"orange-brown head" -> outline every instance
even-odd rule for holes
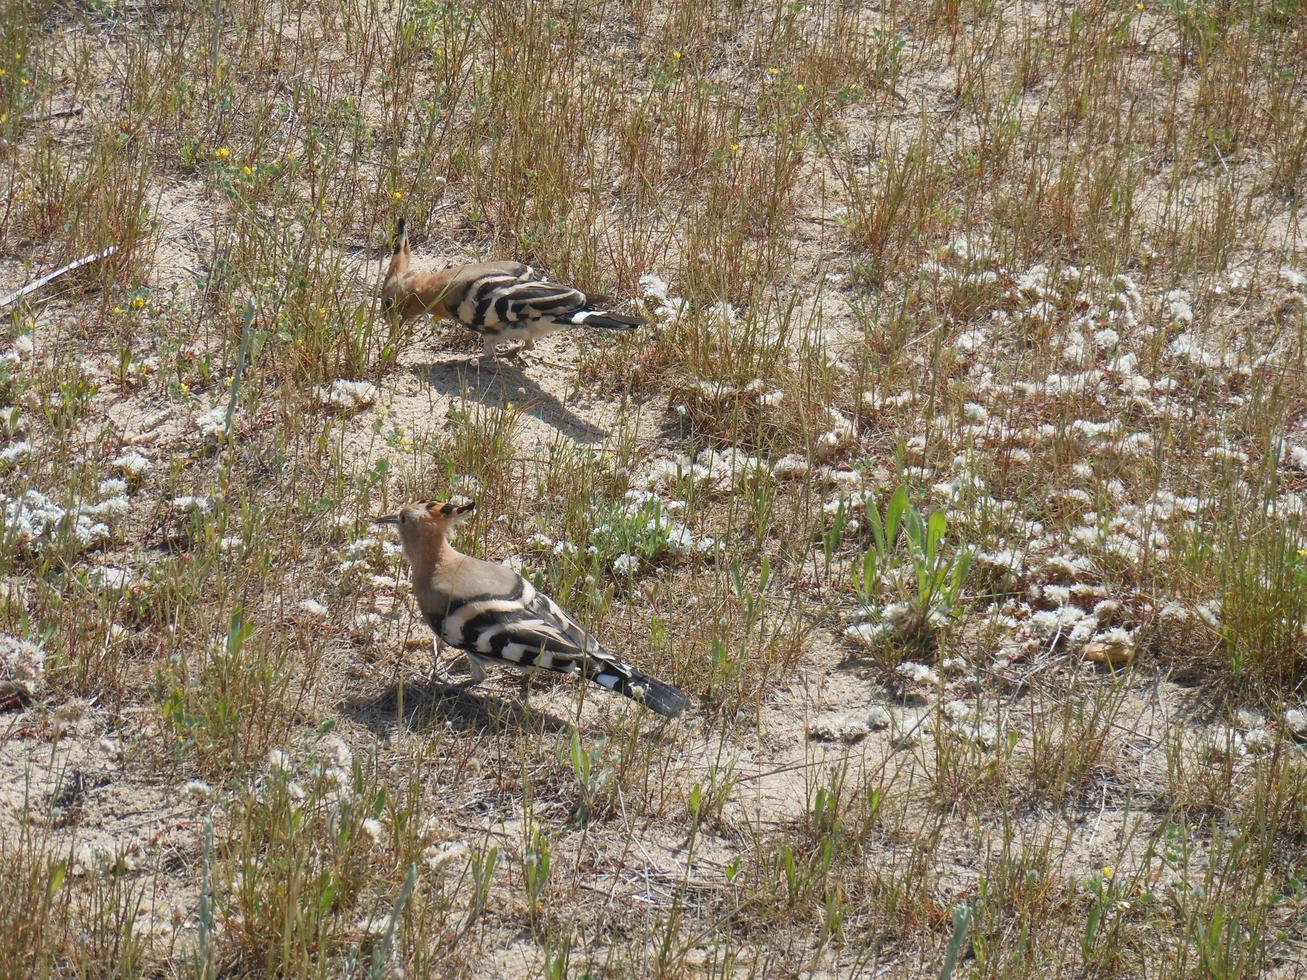
[[[414,566],[437,558],[457,525],[470,517],[475,512],[475,502],[460,504],[436,501],[426,501],[408,505],[396,513],[375,519],[374,524],[397,526],[406,556]]]
[[[382,295],[382,309],[385,314],[401,313],[402,290],[401,281],[408,271],[411,255],[407,235],[405,218],[398,218],[392,255],[383,284]]]
[[[383,314],[403,320],[429,313],[438,319],[448,317],[449,313],[445,300],[450,289],[451,265],[440,271],[423,271],[410,269],[411,252],[406,231],[406,221],[401,218],[397,223],[394,250],[382,285],[381,306]]]

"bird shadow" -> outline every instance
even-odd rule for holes
[[[452,398],[471,397],[485,404],[502,406],[512,402],[524,413],[545,423],[577,443],[591,444],[603,441],[609,436],[609,432],[574,414],[555,396],[541,387],[517,366],[502,362],[486,367],[468,363],[464,357],[447,361],[415,365],[412,370],[417,377],[436,391]]]
[[[389,736],[399,724],[415,732],[437,729],[483,734],[507,731],[561,733],[570,734],[574,727],[570,723],[553,715],[487,695],[475,694],[459,685],[449,685],[429,681],[417,683],[403,682],[372,696],[344,703],[339,707],[342,714],[367,728],[378,738]]]

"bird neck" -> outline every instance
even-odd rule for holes
[[[387,281],[408,271],[410,263],[411,252],[405,238],[395,250],[389,263],[386,276]]]
[[[450,315],[447,299],[450,292],[451,274],[451,269],[445,269],[432,272],[423,286],[424,300],[433,314],[443,317]]]
[[[429,581],[439,567],[460,554],[449,541],[448,534],[444,528],[435,528],[425,532],[419,548],[412,549],[409,556],[415,586],[420,586],[423,582]]]

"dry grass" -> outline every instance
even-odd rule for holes
[[[118,251],[7,307],[0,362],[0,631],[28,644],[0,643],[0,952],[30,975],[587,975],[1303,976],[1307,641],[1307,270],[1298,207],[1307,186],[1307,41],[1298,2],[529,4],[327,0],[305,5],[18,1],[0,19],[0,293],[108,244]],[[454,697],[432,678],[430,636],[409,601],[402,558],[367,522],[399,501],[458,493],[478,498],[464,547],[521,566],[616,649],[694,696],[697,709],[670,726],[598,692],[542,685],[525,713],[499,681]],[[457,329],[381,318],[375,291],[395,217],[405,215],[421,262],[513,256],[647,310],[659,322],[633,337],[556,336],[528,367],[476,372]]]

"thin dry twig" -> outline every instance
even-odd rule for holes
[[[27,284],[10,294],[0,299],[0,309],[4,308],[41,288],[64,275],[96,261],[110,256],[117,251],[118,245],[111,245],[101,251],[85,256],[54,270]]]
[[[80,117],[84,112],[84,107],[80,105],[73,105],[64,108],[36,115],[25,117],[20,121],[24,124],[30,124],[72,117]]]

